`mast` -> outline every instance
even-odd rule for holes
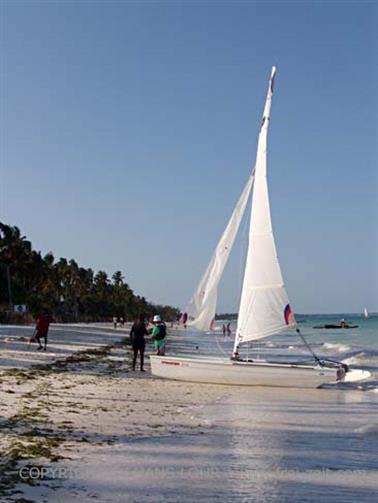
[[[237,355],[239,344],[246,341],[253,340],[277,333],[289,326],[295,326],[295,320],[289,304],[278,260],[272,228],[267,180],[267,140],[276,68],[273,66],[269,82],[267,95],[259,134],[255,167],[255,178],[251,214],[248,251],[244,276],[234,348],[234,355]]]

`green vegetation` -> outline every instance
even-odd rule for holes
[[[174,320],[179,316],[179,310],[170,306],[155,305],[149,302],[143,297],[137,296],[126,282],[121,271],[116,271],[110,279],[104,270],[96,273],[91,269],[80,267],[75,260],[63,258],[56,261],[51,251],[44,256],[40,252],[33,249],[31,244],[16,226],[10,226],[0,222],[0,322],[14,321],[12,307],[16,304],[25,304],[34,317],[46,310],[52,314],[56,321],[104,321],[116,316],[132,321],[142,312],[148,317],[158,312],[165,320]]]

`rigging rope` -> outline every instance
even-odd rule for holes
[[[214,332],[215,338],[219,351],[228,359],[229,359],[230,355],[222,348],[218,340],[218,338],[216,332]]]
[[[324,366],[324,362],[322,362],[312,349],[300,331],[300,329],[296,327],[296,331],[304,343],[305,345],[312,355],[317,363],[321,366],[323,367]]]

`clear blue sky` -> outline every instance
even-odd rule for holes
[[[193,291],[224,228],[254,162],[257,137],[271,65],[278,65],[269,141],[269,170],[272,216],[280,259],[291,302],[296,312],[361,312],[364,306],[377,312],[377,86],[377,5],[374,1],[278,2],[94,2],[1,1],[1,220],[19,227],[43,254],[51,250],[56,257],[74,258],[83,266],[112,272],[121,269],[133,290],[151,300],[183,307]],[[247,226],[245,222],[221,287],[219,311],[237,309]]]

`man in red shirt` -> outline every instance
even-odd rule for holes
[[[47,337],[50,323],[52,322],[52,318],[49,314],[45,313],[38,317],[36,324],[36,331],[35,338],[37,341],[39,345],[38,350],[40,350],[43,348],[46,352],[47,342]],[[44,340],[44,348],[42,345],[40,339],[43,338]]]

